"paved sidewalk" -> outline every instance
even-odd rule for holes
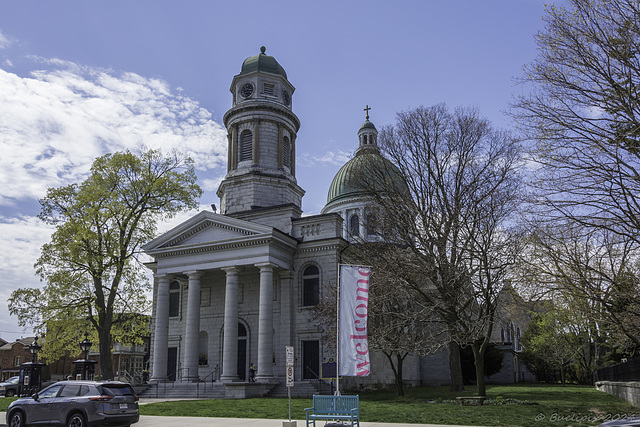
[[[155,416],[141,416],[140,421],[133,427],[172,427],[180,425],[188,425],[191,427],[271,427],[283,427],[283,420],[248,419],[236,418],[217,418],[195,417],[177,417]],[[441,425],[382,423],[370,422],[361,422],[360,427],[446,427]],[[305,420],[297,420],[297,427],[305,427]],[[324,422],[318,421],[316,425],[320,427],[324,426]],[[463,426],[445,426],[448,427],[465,427]]]
[[[181,417],[159,416],[141,416],[140,421],[133,426],[136,427],[173,427],[181,425],[187,425],[193,427],[282,427],[285,420],[250,419],[238,418],[221,418],[199,417]],[[360,422],[361,427],[466,427],[464,426],[447,426],[428,424],[406,424],[392,423]],[[0,427],[6,426],[6,414],[0,411]],[[297,420],[297,427],[305,427],[305,420]],[[317,422],[317,426],[320,427],[324,425],[322,422]]]

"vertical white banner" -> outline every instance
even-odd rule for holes
[[[341,265],[340,270],[339,343],[339,376],[368,376],[370,371],[370,362],[367,335],[367,327],[369,292],[369,278],[371,270],[369,267]]]

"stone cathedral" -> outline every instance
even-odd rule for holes
[[[217,192],[221,202],[220,212],[203,211],[145,245],[143,250],[153,258],[154,285],[150,368],[152,381],[185,380],[189,382],[214,380],[223,384],[270,385],[258,394],[268,393],[270,386],[285,383],[285,346],[295,347],[295,381],[314,381],[321,375],[321,364],[336,356],[335,348],[325,345],[321,339],[321,329],[311,321],[311,311],[326,291],[327,284],[336,283],[338,264],[353,235],[367,240],[367,232],[362,223],[371,204],[353,182],[354,172],[368,161],[385,161],[377,147],[377,131],[368,116],[358,131],[356,155],[340,169],[329,188],[327,204],[320,215],[302,216],[301,204],[304,191],[296,182],[296,148],[300,121],[293,110],[295,89],[282,66],[262,48],[259,54],[246,59],[231,83],[232,105],[223,118],[228,134],[228,158],[227,173]],[[406,384],[442,383],[448,375],[447,358],[448,357],[414,358],[404,363]],[[385,359],[373,353],[371,376],[346,385],[352,387],[393,382],[393,375]]]

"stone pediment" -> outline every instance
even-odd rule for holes
[[[175,249],[182,247],[197,246],[205,244],[218,244],[224,242],[231,242],[259,236],[271,235],[274,230],[270,227],[221,215],[206,211],[202,211],[193,217],[146,244],[142,248],[145,252],[150,253],[160,250]]]

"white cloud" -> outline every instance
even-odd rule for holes
[[[9,316],[7,302],[12,292],[21,287],[36,287],[41,284],[35,272],[34,265],[40,254],[40,247],[48,241],[53,231],[52,227],[45,224],[36,217],[29,216],[10,218],[0,216],[0,246],[5,248],[0,265],[0,321],[0,336],[7,337],[9,332],[13,332],[9,338],[14,338],[23,335],[29,335],[30,330],[25,333],[17,328],[17,318]]]
[[[9,39],[1,32],[0,33],[0,49],[5,49],[9,47],[11,43]]]
[[[49,240],[53,229],[30,215],[37,199],[44,196],[47,188],[83,181],[95,158],[109,152],[127,150],[138,151],[141,147],[158,148],[166,152],[177,149],[187,154],[194,160],[198,175],[205,173],[217,176],[226,166],[226,131],[195,101],[172,89],[163,80],[146,78],[133,73],[116,73],[110,70],[91,68],[67,61],[29,57],[40,69],[23,76],[0,69],[0,240],[5,249],[0,267],[0,336],[11,339],[30,333],[18,327],[16,318],[9,316],[7,302],[12,291],[19,288],[41,286],[33,266],[39,256],[41,246]],[[181,214],[168,223],[158,226],[163,232],[194,214],[190,212]],[[9,46],[9,40],[0,33],[0,48]],[[205,180],[205,189],[212,187],[219,179]],[[22,212],[22,216],[8,217],[6,212]],[[9,58],[3,58],[3,64],[10,64]]]
[[[226,165],[226,133],[197,102],[182,95],[173,93],[167,83],[158,79],[148,79],[133,73],[116,74],[110,70],[94,69],[65,61],[50,59],[39,62],[54,69],[33,71],[29,77],[23,77],[0,69],[0,148],[4,154],[0,158],[0,185],[3,189],[0,199],[0,205],[14,205],[17,200],[33,199],[44,196],[46,188],[81,181],[95,158],[107,152],[138,149],[143,146],[161,149],[166,152],[176,148],[188,154],[195,162],[197,170],[208,170]]]

